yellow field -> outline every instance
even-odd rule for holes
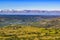
[[[9,28],[8,26],[0,28],[0,40],[60,40],[60,29],[58,28],[59,29],[53,28],[46,28],[36,27],[28,26],[24,26],[16,25],[18,26],[11,25]]]

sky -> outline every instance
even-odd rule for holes
[[[60,10],[60,0],[0,0],[0,9],[13,9],[26,10]]]

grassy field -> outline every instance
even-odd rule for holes
[[[13,25],[9,27],[7,26],[3,28],[0,28],[0,40],[60,40],[60,29],[58,28],[59,29],[51,28],[42,28],[29,26],[23,26],[23,27],[19,25],[20,26],[14,27],[13,26],[15,25]]]
[[[0,40],[60,40],[60,25],[59,27],[60,23],[60,19],[55,19],[57,20],[53,19],[55,20],[44,20],[39,22],[31,23],[33,25],[20,25],[14,24],[16,25],[11,25],[5,26],[0,28]],[[38,26],[38,25],[40,22],[41,24]],[[47,27],[47,28],[46,29],[46,27]]]

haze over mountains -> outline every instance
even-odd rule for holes
[[[19,15],[17,14],[24,15],[60,15],[60,10],[15,10],[11,9],[13,10],[0,10],[0,14],[4,14],[9,15],[7,14],[14,15]]]
[[[5,10],[0,10],[0,12],[14,12],[12,13],[17,12],[23,13],[24,11],[24,13],[27,12],[38,12],[36,13],[43,12],[41,13],[45,12],[43,13],[48,12],[56,12],[54,13],[58,12],[59,14],[60,10],[19,10],[15,9],[17,10],[12,9],[9,9]]]

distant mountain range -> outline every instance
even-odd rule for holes
[[[47,10],[15,10],[11,9],[13,10],[0,10],[0,13],[60,13],[60,10],[49,10],[51,11]]]

